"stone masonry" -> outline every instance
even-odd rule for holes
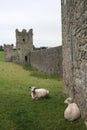
[[[48,73],[51,74],[56,74],[60,76],[61,78],[62,76],[62,46],[57,47],[52,48],[37,50],[38,51],[33,51],[31,52],[30,61],[31,66],[32,66],[38,69]]]
[[[33,32],[31,28],[28,32],[24,29],[23,28],[22,32],[19,32],[17,28],[16,30],[16,46],[18,58],[18,62],[21,64],[24,64],[30,62],[28,61],[28,57],[29,53],[33,50]]]
[[[5,61],[9,62],[13,60],[11,58],[13,54],[13,43],[12,45],[8,45],[4,44],[4,49]]]
[[[81,111],[81,113],[82,117],[83,117],[87,116],[87,0],[61,0],[62,12],[62,29],[63,47],[63,73],[64,83],[65,89],[70,96],[73,97],[75,101],[78,105]]]

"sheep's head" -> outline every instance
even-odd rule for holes
[[[28,88],[31,88],[31,92],[35,92],[35,89],[38,89],[34,86]]]
[[[69,104],[71,104],[73,101],[74,100],[70,97],[68,98],[64,101],[64,103]]]

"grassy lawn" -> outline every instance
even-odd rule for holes
[[[54,75],[49,75],[45,73],[38,71],[35,69],[29,66],[25,65],[21,65],[13,63],[8,62],[4,62],[3,58],[3,54],[4,53],[0,52],[0,130],[86,130],[87,128],[86,128],[82,119],[80,119],[71,123],[65,120],[63,114],[64,110],[66,107],[67,106],[63,103],[66,97],[67,97],[63,91],[63,80]],[[38,87],[38,88],[42,87],[48,89],[50,92],[50,98],[46,99],[40,100],[35,101],[31,99],[29,86],[32,86],[30,85],[34,85]]]

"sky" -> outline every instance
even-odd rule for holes
[[[35,47],[44,47],[42,46],[49,47],[54,47],[58,46],[62,44],[61,32],[61,0],[0,0],[0,45],[7,44],[12,44],[16,45],[16,43],[15,30],[17,29],[20,31],[22,31],[22,29],[26,29],[28,32],[32,27],[33,31],[33,43]]]

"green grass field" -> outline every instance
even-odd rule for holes
[[[81,119],[78,120],[73,122],[69,122],[64,119],[63,113],[66,106],[63,102],[67,96],[63,91],[63,80],[54,75],[49,75],[45,73],[39,71],[29,66],[25,65],[20,65],[15,63],[5,62],[4,61],[3,56],[3,52],[0,52],[0,130],[85,130],[87,129],[84,124],[84,121]],[[42,87],[48,89],[50,92],[50,98],[41,100],[37,100],[37,101],[31,99],[29,86],[30,86],[34,85],[38,87],[38,88]]]

